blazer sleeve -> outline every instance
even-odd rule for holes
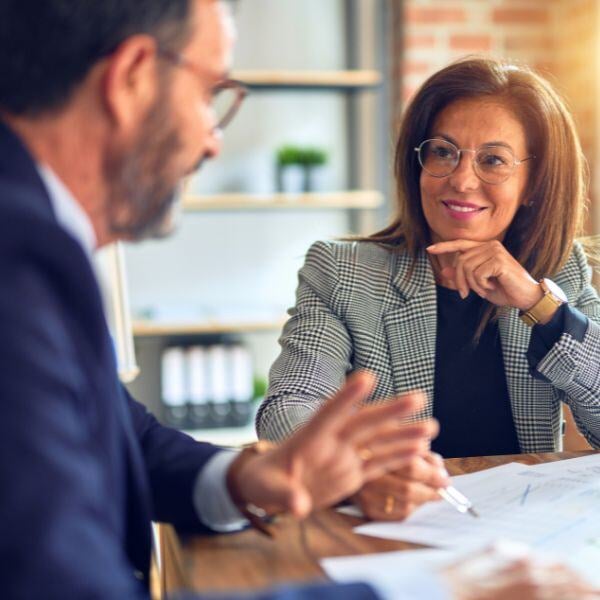
[[[340,312],[340,292],[338,266],[331,244],[326,242],[317,242],[309,249],[304,265],[298,275],[299,282],[296,294],[296,304],[289,312],[290,317],[285,325],[280,339],[281,351],[270,371],[267,395],[258,412],[256,423],[259,438],[280,441],[307,422],[327,397],[333,395],[342,385],[351,367],[352,342]]]
[[[573,250],[579,276],[577,297],[569,303],[575,318],[565,319],[574,326],[567,326],[558,339],[533,369],[533,375],[550,383],[563,392],[563,399],[570,407],[578,427],[590,443],[596,448],[600,448],[600,299],[591,282],[591,272],[584,252],[577,244]]]
[[[153,415],[140,403],[136,401],[124,390],[131,414],[134,428],[141,447],[149,481],[152,498],[153,520],[172,524],[181,532],[198,532],[207,530],[200,521],[193,502],[195,485],[199,474],[206,464],[221,448],[207,443],[199,442],[180,431],[161,425]]]
[[[65,324],[68,320],[61,307],[61,302],[48,280],[49,275],[16,256],[7,260],[0,256],[0,279],[2,286],[0,297],[0,329],[2,336],[0,347],[0,549],[2,564],[0,571],[0,588],[4,597],[11,598],[129,598],[144,598],[144,592],[132,574],[105,508],[107,493],[102,465],[98,464],[92,431],[84,425],[89,407],[80,401],[85,393],[85,380],[78,368],[78,356],[67,335]]]

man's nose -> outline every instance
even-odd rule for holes
[[[205,154],[206,158],[214,158],[220,154],[222,147],[223,134],[221,129],[214,127],[211,131],[208,137]]]

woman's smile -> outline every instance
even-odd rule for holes
[[[445,211],[449,218],[464,221],[466,221],[474,219],[481,215],[488,208],[477,204],[451,199],[441,200],[440,203]]]

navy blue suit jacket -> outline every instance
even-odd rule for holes
[[[75,598],[130,599],[146,597],[151,541],[150,519],[171,523],[181,530],[197,530],[201,527],[192,503],[192,489],[199,471],[219,448],[198,442],[177,431],[161,426],[147,410],[129,396],[118,381],[111,341],[105,324],[99,291],[91,266],[80,245],[56,222],[46,190],[24,145],[0,122],[0,420],[0,588],[5,598]],[[374,596],[367,586],[327,586],[281,591],[263,596],[282,598],[369,598]]]

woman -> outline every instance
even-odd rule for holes
[[[383,397],[422,388],[429,398],[425,413],[439,419],[442,431],[431,447],[445,457],[561,450],[561,401],[570,406],[578,427],[593,446],[600,447],[600,301],[590,282],[590,271],[582,247],[574,241],[581,229],[586,193],[584,161],[571,117],[560,98],[547,82],[527,69],[489,59],[473,58],[454,63],[426,80],[406,111],[396,147],[395,163],[400,215],[389,227],[363,240],[314,244],[299,275],[297,302],[281,338],[282,352],[273,366],[268,394],[256,420],[259,436],[279,440],[304,423],[324,399],[338,390],[348,373],[360,367],[377,373],[379,384],[372,398]],[[356,500],[374,518],[398,518],[432,495],[422,466],[412,474],[401,473],[365,487]]]

